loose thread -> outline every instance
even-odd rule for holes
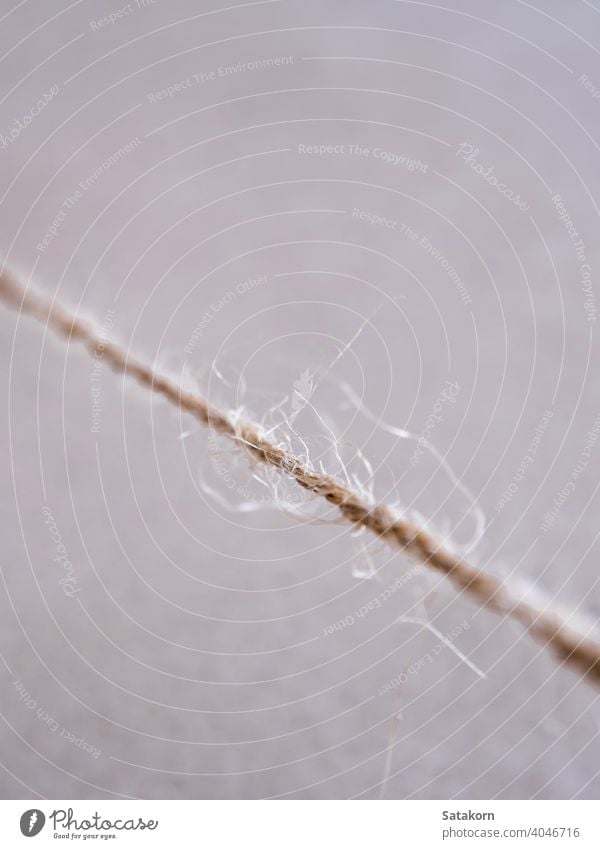
[[[299,486],[321,497],[334,506],[349,523],[367,529],[394,547],[404,551],[413,558],[445,575],[458,590],[464,590],[479,604],[519,622],[535,639],[552,650],[556,657],[574,667],[600,686],[600,643],[568,624],[557,610],[526,601],[513,592],[507,583],[494,576],[481,571],[467,561],[444,548],[440,541],[410,521],[398,516],[385,504],[369,504],[357,493],[330,475],[310,469],[298,458],[263,437],[257,424],[245,421],[233,422],[226,413],[214,407],[198,394],[186,390],[174,379],[128,353],[114,341],[107,339],[92,323],[78,317],[61,304],[55,304],[33,287],[25,288],[5,271],[0,274],[0,297],[6,306],[27,314],[48,325],[63,339],[80,341],[91,354],[101,349],[104,361],[116,372],[130,376],[141,385],[162,396],[184,411],[194,416],[204,425],[239,442],[259,461],[293,477]]]

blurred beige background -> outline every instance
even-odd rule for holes
[[[465,496],[442,475],[425,508],[402,481],[413,446],[349,413],[347,385],[376,419],[429,438],[485,514],[486,530],[470,556],[484,568],[507,575],[598,621],[598,416],[596,315],[600,83],[600,10],[591,2],[364,2],[272,0],[234,5],[216,2],[25,2],[0,6],[0,247],[7,264],[74,309],[93,316],[124,345],[208,391],[213,401],[262,417],[281,400],[291,416],[296,382],[322,417],[316,429],[330,428],[374,464],[378,493],[416,511],[442,535],[465,510]],[[370,549],[372,576],[362,546],[342,524],[297,521],[272,507],[274,493],[191,422],[28,319],[0,309],[3,391],[0,628],[2,702],[0,787],[3,797],[296,798],[594,798],[599,790],[597,694],[514,626],[483,612],[391,551]],[[437,469],[430,453],[416,469],[426,485]],[[397,619],[429,617],[430,628]]]

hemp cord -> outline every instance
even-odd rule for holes
[[[91,354],[102,350],[103,358],[115,372],[130,376],[141,385],[160,395],[210,428],[238,442],[258,460],[293,478],[299,486],[321,497],[334,506],[350,524],[365,528],[417,561],[444,574],[458,590],[467,592],[477,604],[518,622],[540,643],[551,650],[557,660],[569,664],[600,687],[600,643],[566,620],[556,609],[525,600],[512,590],[507,582],[483,571],[444,547],[435,537],[405,518],[399,516],[384,503],[372,504],[331,475],[310,469],[297,457],[263,437],[259,426],[249,421],[234,421],[224,412],[210,404],[198,394],[183,389],[177,381],[127,352],[90,322],[75,315],[65,307],[52,301],[31,286],[25,288],[4,270],[0,275],[0,298],[8,307],[31,316],[50,327],[67,342],[72,339],[82,343]]]

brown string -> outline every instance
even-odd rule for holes
[[[361,496],[332,476],[308,469],[302,461],[287,451],[271,443],[261,435],[259,427],[251,422],[234,422],[223,412],[215,408],[197,394],[184,390],[175,380],[132,356],[89,322],[76,316],[62,306],[55,304],[30,286],[26,289],[5,272],[0,275],[0,298],[10,307],[32,316],[45,323],[66,340],[77,339],[93,354],[99,350],[114,371],[131,376],[140,384],[161,395],[211,428],[241,443],[258,460],[294,478],[298,485],[322,497],[337,508],[348,522],[365,528],[422,563],[443,573],[458,589],[467,591],[478,604],[517,621],[538,641],[551,649],[557,658],[577,669],[600,686],[600,644],[567,622],[556,610],[523,600],[503,581],[478,569],[462,558],[447,550],[432,536],[406,519],[399,517],[385,504],[368,504]]]

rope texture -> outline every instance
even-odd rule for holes
[[[600,642],[569,622],[555,609],[525,600],[504,581],[483,571],[446,549],[431,535],[408,520],[397,515],[385,504],[368,504],[361,496],[332,476],[309,469],[301,460],[263,437],[257,425],[247,421],[232,421],[226,413],[214,407],[198,394],[184,390],[175,379],[131,355],[114,340],[110,340],[92,323],[73,314],[65,307],[55,303],[31,286],[26,288],[5,270],[0,276],[0,299],[10,308],[29,315],[46,324],[66,341],[80,341],[92,355],[101,349],[103,358],[115,372],[130,376],[143,386],[160,395],[210,428],[235,440],[260,461],[293,478],[299,486],[323,498],[336,507],[350,524],[366,528],[376,536],[420,562],[444,574],[458,590],[466,591],[477,604],[518,622],[539,642],[551,650],[557,659],[570,665],[600,687]]]

